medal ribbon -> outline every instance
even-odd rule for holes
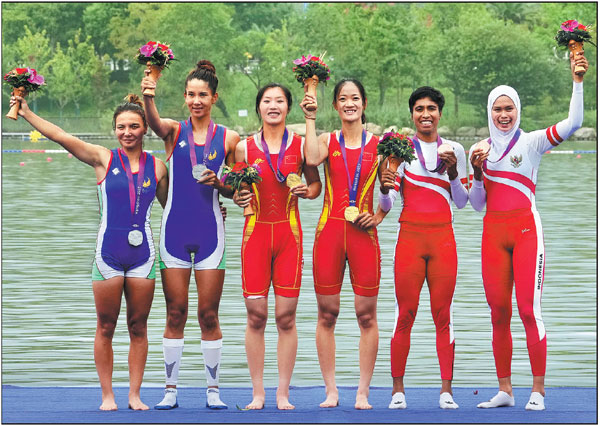
[[[518,129],[513,136],[507,147],[502,155],[499,159],[495,161],[491,161],[488,159],[484,160],[487,162],[493,163],[497,163],[501,161],[510,151],[519,139],[521,133],[521,129]],[[487,139],[491,147],[493,142],[491,138]]]
[[[119,149],[120,155],[126,172],[129,188],[130,207],[132,215],[132,222],[134,222],[134,226],[137,227],[135,218],[139,211],[139,207],[141,198],[141,191],[144,180],[144,173],[146,158],[146,152],[141,152],[139,160],[139,168],[138,172],[137,185],[134,185],[133,180],[133,176],[128,157],[120,147]]]
[[[288,132],[287,128],[285,128],[278,156],[277,165],[277,170],[274,169],[270,156],[269,149],[264,137],[264,132],[261,131],[261,143],[267,162],[269,166],[273,172],[279,183],[283,182],[286,178],[280,170],[281,164],[282,164],[286,148],[288,136]]]
[[[437,172],[441,174],[444,173],[446,167],[443,161],[439,157],[439,155],[436,148],[436,156],[437,162],[436,166],[433,170],[429,170],[426,165],[423,153],[420,145],[420,141],[415,133],[412,139],[413,139],[415,148],[419,161],[423,167],[425,169],[432,173]],[[441,138],[438,134],[437,139],[437,149],[442,143]]]
[[[203,149],[203,164],[207,164],[208,157],[210,153],[211,143],[213,138],[214,128],[214,121],[210,120],[206,135],[205,142]],[[189,118],[190,124],[187,130],[187,135],[188,143],[190,147],[190,157],[192,168],[197,165],[197,161],[195,149],[196,144],[195,143],[193,133],[193,127],[191,123],[191,117]]]
[[[343,159],[345,166],[347,175],[349,192],[349,202],[350,206],[356,206],[356,201],[359,181],[362,164],[362,160],[366,141],[367,132],[363,129],[362,135],[360,155],[359,156],[354,175],[354,178],[351,182],[350,172],[348,167],[347,156],[344,137],[342,131],[340,131],[340,135],[339,142]]]

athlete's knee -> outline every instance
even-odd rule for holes
[[[518,306],[519,314],[522,321],[525,327],[536,324],[536,318],[532,306]]]
[[[188,312],[188,308],[183,305],[169,305],[167,308],[167,325],[169,328],[178,329],[184,327],[187,320]]]
[[[437,332],[441,331],[449,327],[450,319],[450,313],[449,306],[445,306],[438,308],[432,308],[432,316]]]
[[[146,338],[147,334],[147,317],[137,317],[129,318],[127,322],[130,338],[134,339],[135,338]]]
[[[254,330],[259,331],[264,330],[267,323],[268,313],[259,311],[253,310],[252,311],[248,311],[247,316],[247,321],[248,327]]]
[[[377,325],[375,312],[371,311],[366,311],[364,312],[356,312],[356,316],[358,324],[361,329],[369,329]]]
[[[211,309],[209,310],[200,310],[199,308],[198,314],[198,318],[200,327],[203,332],[209,332],[213,331],[218,328],[219,324],[218,315],[217,311]]]
[[[334,328],[339,314],[339,309],[335,309],[321,310],[320,308],[318,316],[318,322],[320,326],[327,328]]]
[[[117,318],[112,316],[104,315],[99,314],[97,322],[97,332],[103,337],[108,339],[112,339],[115,331],[117,322]]]
[[[511,306],[497,305],[490,305],[491,311],[491,321],[493,326],[509,326],[510,324],[512,314],[512,310]]]
[[[279,332],[286,332],[290,331],[294,329],[296,324],[296,311],[291,309],[276,315],[276,322],[277,328]]]
[[[416,309],[400,309],[397,320],[396,325],[395,333],[401,333],[403,332],[410,333],[416,317],[417,311]]]

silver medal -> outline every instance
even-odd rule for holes
[[[142,244],[143,240],[143,235],[141,231],[139,230],[131,230],[128,235],[128,240],[129,244],[136,247]]]
[[[201,180],[203,177],[202,173],[207,169],[206,165],[204,164],[195,164],[192,169],[192,173],[193,177],[197,180]]]

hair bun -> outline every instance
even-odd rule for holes
[[[216,74],[216,70],[215,67],[210,61],[206,60],[199,60],[197,64],[197,68],[205,70],[214,74]]]
[[[126,95],[124,99],[125,102],[135,104],[143,108],[143,104],[140,98],[135,94],[129,93],[131,94]]]

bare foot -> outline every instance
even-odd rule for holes
[[[263,409],[264,407],[265,397],[263,396],[255,396],[250,404],[248,404],[245,408],[249,410],[256,410]]]
[[[363,410],[366,409],[372,409],[372,407],[369,403],[368,401],[368,397],[365,395],[357,394],[356,399],[355,405],[355,409]]]
[[[339,396],[337,388],[336,388],[331,392],[327,392],[327,389],[326,392],[326,399],[320,405],[320,407],[325,408],[335,407],[339,405]]]
[[[150,408],[140,400],[139,396],[135,397],[130,397],[129,400],[129,409],[138,410],[147,410]]]
[[[117,405],[114,399],[114,395],[109,395],[111,396],[103,397],[102,403],[99,409],[105,411],[112,411],[117,410]]]
[[[287,396],[277,396],[277,408],[281,410],[290,410],[295,409],[295,406],[290,403]]]

